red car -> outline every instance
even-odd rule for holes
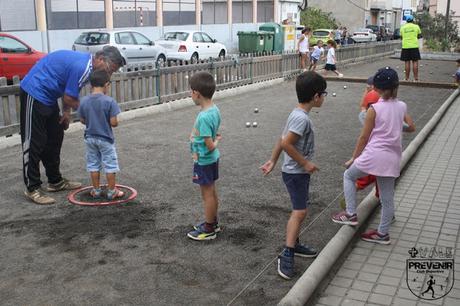
[[[31,47],[19,39],[11,35],[4,33],[0,33],[0,77],[6,77],[9,82],[14,76],[18,75],[21,80],[34,65],[37,61],[44,57],[47,54],[35,50]]]

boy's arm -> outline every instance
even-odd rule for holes
[[[406,126],[404,126],[403,129],[404,132],[414,132],[416,129],[415,125],[413,121],[413,120],[410,115],[406,114],[405,113],[404,119],[404,123],[408,125]]]
[[[296,149],[294,145],[296,144],[299,139],[301,137],[297,134],[290,131],[286,134],[286,136],[282,138],[281,143],[281,148],[293,159],[307,171],[307,172],[312,173],[320,169],[313,163],[310,161],[306,160],[302,154]]]
[[[271,158],[265,163],[260,167],[264,175],[267,175],[272,171],[276,164],[282,151],[281,144],[282,138],[280,137],[276,143],[272,151]]]
[[[371,106],[367,111],[366,117],[365,120],[364,125],[358,138],[353,154],[351,159],[345,163],[346,167],[348,168],[353,162],[362,152],[367,144],[375,124],[375,119],[376,115],[375,110]]]
[[[207,146],[208,151],[210,151],[210,152],[216,149],[220,139],[221,139],[221,135],[220,137],[219,133],[216,137],[216,138],[213,142],[212,137],[204,137],[206,148]]]
[[[117,116],[113,116],[115,117],[110,117],[110,125],[113,127],[117,127],[118,125],[118,121]]]

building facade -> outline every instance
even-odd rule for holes
[[[51,51],[59,49],[70,49],[74,41],[83,30],[112,29],[134,29],[144,34],[154,41],[167,31],[182,30],[198,30],[205,31],[226,45],[231,51],[237,47],[237,31],[257,30],[259,24],[274,21],[280,23],[287,18],[294,22],[299,22],[299,6],[304,2],[300,0],[140,0],[0,0],[0,31],[9,32],[25,40],[35,48],[42,51]]]
[[[429,12],[433,17],[435,14],[439,14],[446,15],[447,9],[447,0],[430,0],[429,3]],[[460,1],[458,0],[451,0],[450,3],[450,13],[453,21],[457,21],[460,25]]]

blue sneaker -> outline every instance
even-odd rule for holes
[[[213,223],[215,233],[216,232],[217,233],[222,231],[222,229],[219,225],[218,222],[214,222],[216,223]],[[204,226],[205,222],[203,222],[199,224],[193,226],[193,227],[196,231],[199,227]]]
[[[294,251],[294,255],[301,257],[305,257],[312,258],[317,256],[318,254],[317,250],[307,245],[302,245],[304,244],[297,243],[295,246]]]
[[[283,278],[289,280],[294,276],[294,256],[286,256],[283,251],[283,254],[278,257],[278,274]]]
[[[199,225],[197,229],[194,230],[189,232],[187,235],[190,239],[197,240],[197,241],[210,240],[217,238],[215,237],[217,236],[215,231],[207,232],[204,225]]]

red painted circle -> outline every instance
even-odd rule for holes
[[[110,201],[100,202],[86,202],[80,201],[76,199],[76,195],[80,194],[80,193],[93,188],[92,186],[83,187],[75,190],[71,192],[68,196],[68,201],[75,205],[86,206],[106,206],[122,204],[126,203],[133,200],[137,197],[137,191],[133,188],[128,186],[120,185],[117,184],[116,187],[129,190],[131,194],[128,198],[124,199]]]

